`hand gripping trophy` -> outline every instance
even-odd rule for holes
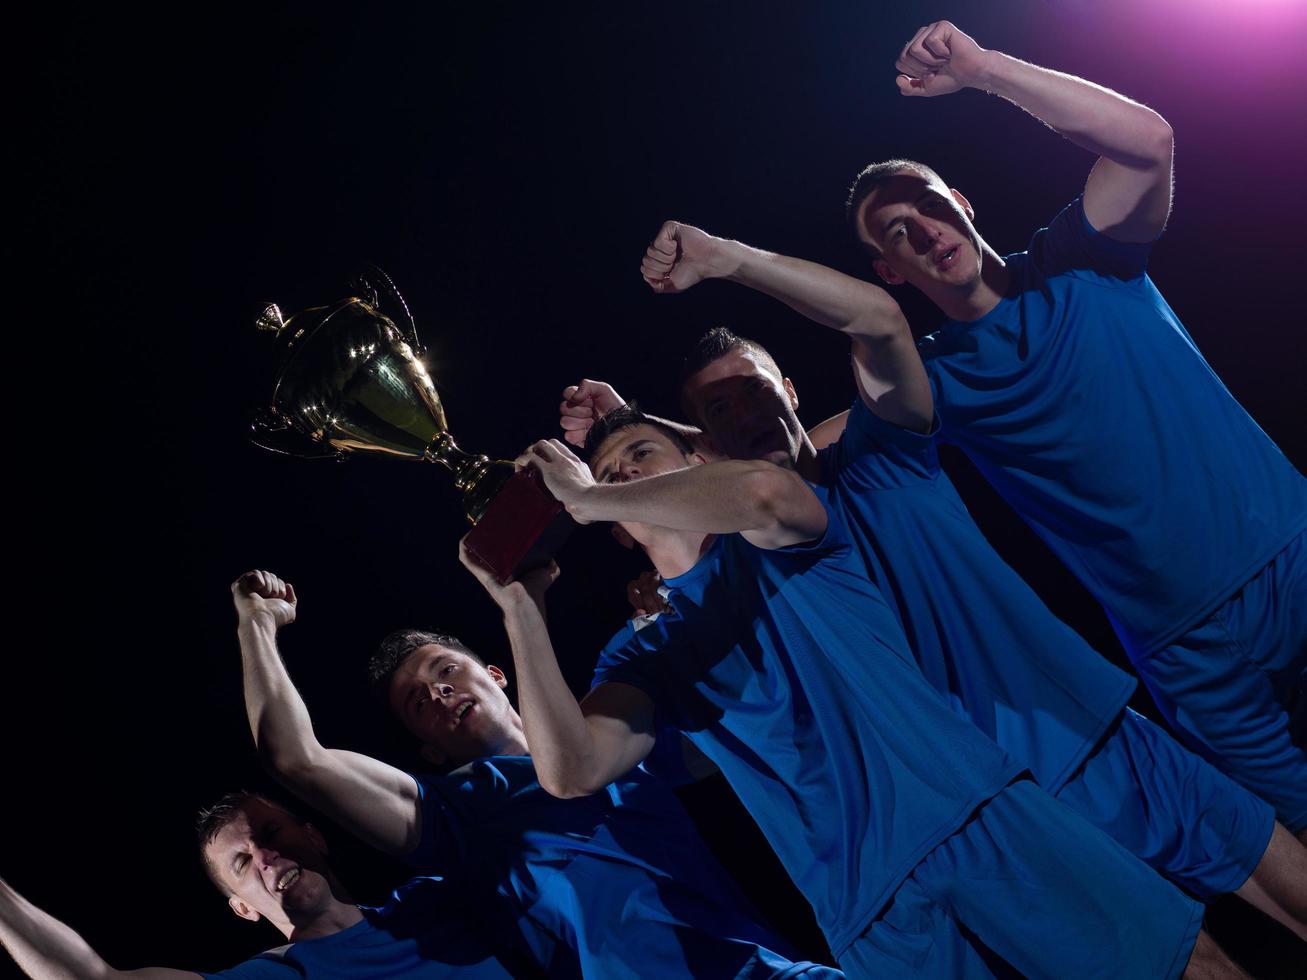
[[[284,318],[276,304],[269,304],[255,321],[258,328],[275,334],[282,352],[269,406],[255,413],[253,442],[263,448],[291,456],[342,460],[357,454],[438,462],[454,474],[456,488],[462,492],[467,520],[474,525],[467,538],[467,549],[503,583],[520,572],[544,563],[561,545],[573,523],[559,503],[547,492],[534,468],[516,471],[512,462],[462,452],[448,431],[444,408],[423,360],[423,350],[406,303],[385,273],[374,268],[354,281],[358,294]],[[379,294],[384,295],[401,311],[406,331],[381,311]]]

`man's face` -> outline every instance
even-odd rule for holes
[[[792,384],[779,377],[770,363],[749,348],[737,347],[687,379],[682,390],[693,414],[717,449],[727,456],[739,459],[764,459],[783,466],[792,466],[802,444],[803,430],[796,413],[798,402]]]
[[[278,807],[253,797],[242,805],[241,810],[205,848],[205,856],[229,893],[229,904],[240,917],[255,921],[263,915],[276,925],[302,923],[327,910],[334,901],[327,877],[326,843],[316,829]]]
[[[432,762],[461,764],[495,752],[513,734],[515,714],[504,690],[507,684],[504,674],[495,666],[484,666],[465,653],[435,644],[428,644],[415,649],[393,674],[388,691],[389,704],[403,725],[423,743],[425,756]]]
[[[677,471],[704,460],[697,454],[688,457],[677,443],[657,428],[644,424],[618,430],[602,442],[590,460],[590,469],[597,483],[621,483]],[[648,527],[635,522],[621,522],[620,526],[626,530],[638,541],[647,541]]]
[[[590,463],[590,469],[597,483],[618,483],[641,479],[686,468],[691,464],[680,447],[660,430],[650,425],[637,425],[618,431],[611,435],[599,446]]]
[[[945,186],[937,176],[926,177],[911,170],[890,179],[866,198],[859,209],[857,225],[859,239],[881,253],[874,263],[880,277],[893,285],[907,281],[933,298],[940,290],[968,288],[979,280],[983,253],[981,240],[973,225],[971,207],[961,195]]]

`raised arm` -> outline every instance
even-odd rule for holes
[[[503,613],[505,628],[512,650],[517,678],[519,707],[529,749],[541,784],[553,796],[568,798],[594,793],[641,762],[654,747],[652,701],[634,687],[618,684],[600,685],[587,699],[584,712],[565,683],[550,639],[544,615],[543,594],[557,574],[557,566],[538,570],[503,586],[468,553],[465,544],[460,544],[460,560],[484,587]]]
[[[1084,192],[1085,215],[1096,229],[1123,242],[1150,242],[1162,232],[1171,207],[1173,136],[1171,127],[1157,112],[1106,88],[1083,79],[1026,63],[1003,53],[980,48],[975,41],[948,21],[939,21],[921,28],[903,49],[896,64],[899,90],[907,96],[935,96],[971,87],[1002,96],[1081,147],[1099,156],[1091,171]]]
[[[139,978],[143,980],[198,980],[199,974],[159,967],[123,971],[111,967],[72,928],[30,903],[0,878],[0,942],[23,971],[35,980],[118,980],[122,978]]]
[[[597,484],[586,465],[558,440],[544,440],[533,445],[517,462],[538,468],[550,490],[578,522],[613,521],[637,522],[670,529],[711,533],[739,533],[758,547],[774,549],[820,537],[826,527],[828,514],[799,474],[762,460],[730,460],[692,465],[686,468],[624,483]]]
[[[608,383],[583,379],[582,383],[564,388],[560,405],[560,426],[564,431],[565,441],[579,448],[583,447],[590,429],[596,421],[609,411],[626,403]],[[847,410],[822,422],[807,433],[818,450],[837,440],[843,432],[848,414]],[[692,445],[700,446],[704,436],[702,430],[690,425],[663,418],[662,422],[679,430]],[[603,389],[604,397],[595,394],[596,389]]]
[[[292,586],[267,571],[252,571],[240,577],[231,587],[237,614],[247,716],[260,757],[279,781],[298,796],[327,813],[361,839],[387,853],[404,855],[417,845],[421,830],[420,802],[416,785],[407,773],[365,755],[324,747],[315,735],[308,710],[286,671],[275,640],[279,628],[294,621],[298,601]]]
[[[867,406],[886,421],[917,431],[929,431],[933,416],[932,394],[908,324],[898,304],[883,288],[815,263],[760,250],[736,241],[717,238],[691,226],[670,221],[665,223],[646,251],[640,272],[652,289],[662,293],[681,292],[706,278],[723,278],[767,294],[819,324],[840,331],[851,338],[855,375]]]

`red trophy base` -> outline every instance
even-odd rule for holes
[[[536,469],[526,468],[515,473],[507,480],[465,539],[467,550],[477,561],[492,572],[501,585],[523,573],[547,564],[566,539],[575,524],[560,503],[546,489]]]

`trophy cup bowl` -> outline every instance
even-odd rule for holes
[[[329,306],[313,307],[284,319],[276,306],[270,303],[256,319],[257,328],[275,333],[283,348],[269,406],[256,414],[253,424],[255,444],[272,451],[303,458],[346,459],[357,454],[434,462],[450,470],[462,495],[466,517],[473,526],[467,537],[467,549],[502,582],[548,561],[574,525],[560,503],[549,494],[535,469],[516,470],[512,462],[461,451],[449,432],[443,404],[425,364],[411,316],[407,333],[380,310],[374,289],[364,280],[367,297],[351,296]],[[407,307],[380,270],[375,270],[407,313]]]

